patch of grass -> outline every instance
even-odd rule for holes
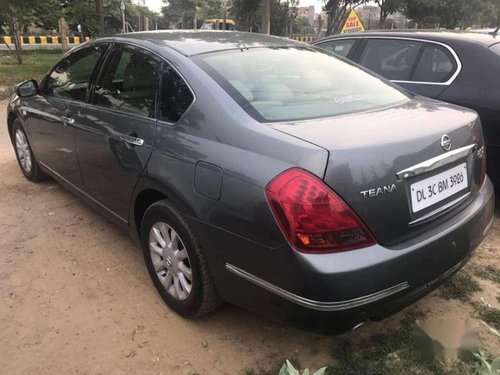
[[[476,292],[481,291],[482,289],[478,282],[468,273],[463,271],[458,273],[444,283],[439,289],[439,296],[447,300],[452,299],[456,299],[465,302],[469,302],[472,294]]]
[[[480,309],[478,309],[478,314],[479,318],[498,330],[500,330],[500,310],[496,308],[490,308],[486,306],[485,306]]]
[[[282,359],[274,364],[270,364],[269,367],[264,366],[260,367],[256,370],[257,369],[249,369],[245,370],[245,375],[278,375],[280,370],[283,365],[284,362],[285,364],[286,359]],[[293,365],[296,368],[300,368],[300,363],[297,358],[290,358],[292,359],[288,359]]]
[[[422,349],[424,346],[418,344],[416,326],[414,322],[417,317],[416,313],[412,313],[405,318],[401,328],[379,333],[355,343],[346,339],[334,347],[334,357],[339,360],[339,364],[328,369],[326,374],[359,375],[461,375],[474,374],[473,365],[461,362],[457,362],[451,366],[445,365],[431,354]]]
[[[490,280],[500,284],[500,270],[492,266],[481,267],[477,265],[473,267],[474,275],[480,278]]]
[[[0,86],[13,86],[18,83],[30,79],[40,80],[48,71],[61,57],[61,50],[35,50],[23,52],[23,64],[19,65],[12,55],[7,51],[2,51],[0,55]]]

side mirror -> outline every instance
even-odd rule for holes
[[[28,97],[36,95],[38,92],[38,84],[36,80],[28,80],[17,85],[15,90],[17,95],[20,97]]]

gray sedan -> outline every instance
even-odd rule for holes
[[[53,177],[126,230],[140,243],[153,283],[168,306],[183,316],[194,317],[208,313],[224,301],[308,328],[341,333],[370,319],[381,319],[426,294],[465,264],[491,227],[494,206],[493,187],[485,172],[486,159],[480,121],[474,111],[412,95],[362,68],[316,48],[290,40],[250,33],[161,31],[129,34],[93,40],[72,50],[54,66],[40,83],[33,80],[19,84],[8,106],[8,128],[23,176],[34,182]]]

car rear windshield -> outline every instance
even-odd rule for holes
[[[226,51],[199,55],[193,58],[210,76],[214,78],[241,107],[256,119],[262,122],[292,121],[333,116],[370,110],[409,101],[409,96],[359,67],[319,50],[307,47],[288,47],[286,48],[255,48]]]

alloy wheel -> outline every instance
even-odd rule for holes
[[[163,286],[171,296],[178,300],[184,300],[188,298],[191,293],[192,287],[192,271],[189,256],[182,240],[174,229],[164,222],[157,222],[151,227],[149,238],[149,248],[154,269],[160,281]]]
[[[32,168],[32,159],[30,150],[28,142],[26,137],[23,131],[19,129],[17,129],[15,134],[15,138],[16,148],[20,163],[22,167],[26,173],[30,173]]]

